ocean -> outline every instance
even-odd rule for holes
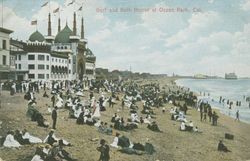
[[[245,98],[250,97],[250,79],[227,80],[223,79],[178,79],[180,80],[176,80],[177,85],[182,86],[188,88],[192,91],[196,92],[199,96],[198,98],[203,100],[206,101],[211,104],[212,107],[220,110],[220,112],[234,118],[236,117],[236,111],[239,110],[240,118],[241,121],[248,123],[250,123],[250,113],[249,102],[247,102]],[[227,104],[227,100],[233,101],[233,105],[231,111],[228,107]],[[224,103],[219,103],[220,97],[221,96],[225,99]],[[241,102],[241,106],[236,106],[236,101],[240,101]],[[205,96],[204,94],[205,91]]]

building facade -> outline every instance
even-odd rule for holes
[[[13,31],[10,30],[5,28],[0,27],[0,79],[8,79],[10,74],[14,69],[13,63],[13,59],[11,59],[10,54],[10,36],[9,36]]]
[[[77,36],[76,21],[76,15],[74,12],[73,30],[70,29],[66,23],[65,27],[61,31],[60,20],[59,17],[58,24],[58,31],[55,37],[51,32],[51,28],[50,13],[48,19],[48,33],[46,36],[42,35],[39,31],[36,31],[30,35],[28,42],[23,42],[15,40],[11,40],[11,55],[15,57],[16,79],[21,80],[70,80],[79,79],[77,80],[89,79],[87,80],[95,79],[95,66],[96,58],[92,52],[87,46],[87,41],[84,37],[84,23],[82,17],[81,24],[81,34]]]

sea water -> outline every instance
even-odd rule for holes
[[[236,118],[236,111],[239,110],[240,118],[240,120],[245,122],[250,123],[250,113],[249,102],[247,102],[245,98],[250,97],[250,79],[227,80],[223,79],[178,79],[180,80],[176,80],[177,85],[182,86],[188,88],[192,91],[196,92],[199,96],[198,98],[204,100],[202,101],[210,103],[213,108],[219,109],[222,113],[230,116],[234,118]],[[233,102],[232,109],[229,109],[227,103],[227,99],[231,102]],[[219,104],[220,96],[224,99],[225,99],[224,103],[220,103]],[[241,106],[236,106],[236,101],[241,101]]]

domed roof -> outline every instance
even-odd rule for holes
[[[66,25],[63,30],[62,30],[56,35],[55,39],[55,43],[69,43],[70,41],[70,36],[74,35],[73,34],[73,31],[69,28],[67,24]]]
[[[36,31],[32,33],[29,38],[29,41],[33,42],[38,41],[39,42],[43,42],[45,39],[43,35],[38,31]]]

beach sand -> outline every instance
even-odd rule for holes
[[[151,131],[146,128],[146,124],[140,125],[138,129],[130,132],[118,132],[126,136],[133,142],[139,142],[144,144],[148,138],[150,143],[155,146],[156,152],[152,155],[133,155],[123,154],[112,147],[110,153],[111,161],[153,161],[157,160],[164,161],[245,161],[250,159],[250,125],[242,122],[236,122],[234,119],[219,113],[218,126],[213,126],[208,122],[200,122],[199,117],[199,112],[194,109],[189,108],[188,112],[187,119],[194,121],[194,126],[198,126],[202,133],[181,132],[179,129],[180,123],[170,119],[169,109],[174,105],[165,104],[167,111],[163,114],[161,109],[155,109],[156,117],[156,121],[163,133],[159,133]],[[63,109],[58,111],[58,116],[56,136],[71,142],[73,146],[64,148],[80,161],[98,161],[100,153],[95,148],[99,146],[99,141],[90,141],[94,138],[105,139],[109,144],[112,143],[114,137],[99,133],[95,127],[86,125],[77,125],[75,119],[68,119],[68,111]],[[32,135],[37,136],[43,140],[49,132],[51,128],[47,128],[38,127],[36,123],[31,121],[26,117],[27,101],[23,99],[24,94],[17,94],[11,97],[8,91],[3,91],[1,97],[0,120],[2,123],[0,131],[0,136],[5,136],[8,130],[22,129],[26,128]],[[25,145],[18,149],[11,149],[0,147],[0,158],[6,161],[29,161],[34,154],[36,145]],[[107,107],[107,111],[101,113],[101,120],[110,124],[111,117],[116,112],[127,120],[129,111],[128,109],[116,111],[121,108],[121,102],[117,102],[114,108]],[[51,117],[47,110],[45,104],[51,105],[50,98],[42,98],[43,90],[40,90],[40,94],[36,94],[37,100],[37,107],[51,125],[52,123]],[[217,149],[218,142],[222,139],[224,143],[232,152],[228,153],[218,152]],[[162,85],[169,84],[172,78],[166,78],[155,80],[143,80],[142,83],[149,82],[157,82]],[[225,133],[229,133],[234,135],[234,140],[228,140],[224,138]],[[140,112],[142,108],[142,103],[136,103],[140,108]],[[86,93],[84,98],[86,99],[90,95]],[[146,116],[139,113],[140,116]]]

